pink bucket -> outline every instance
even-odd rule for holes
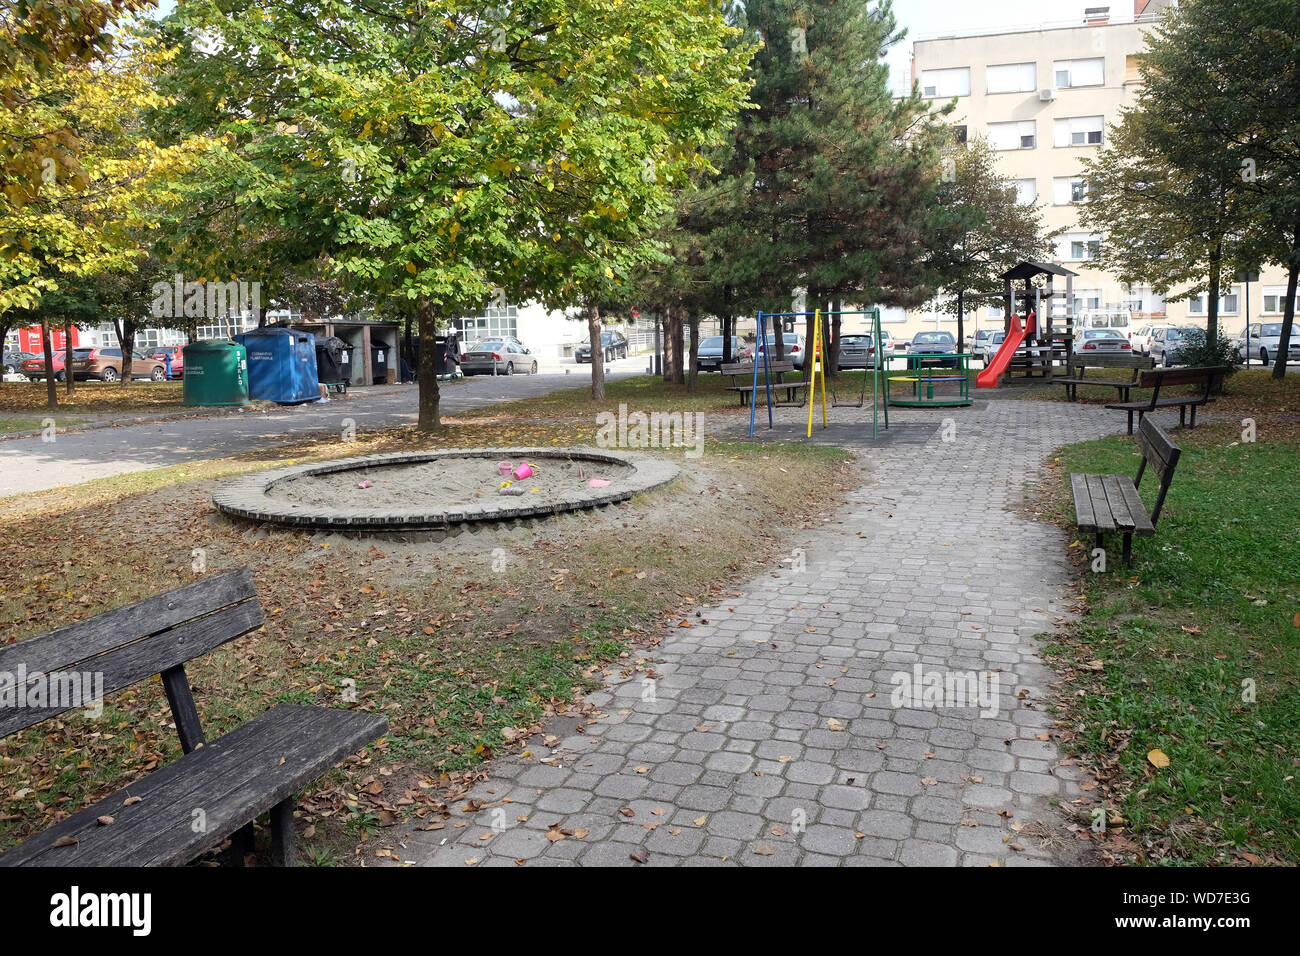
[[[533,468],[528,463],[522,463],[513,469],[512,475],[515,480],[523,480],[533,476],[535,473]]]

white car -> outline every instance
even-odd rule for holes
[[[1134,352],[1149,356],[1153,344],[1157,338],[1162,338],[1167,330],[1178,327],[1172,324],[1147,324],[1134,332],[1130,340]]]

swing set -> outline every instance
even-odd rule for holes
[[[828,407],[826,399],[825,350],[824,344],[829,337],[823,326],[830,316],[871,316],[874,360],[870,372],[864,370],[862,388],[856,402],[840,401],[833,385],[831,389],[831,407],[863,408],[865,404],[869,378],[871,382],[873,421],[873,438],[878,438],[882,408],[885,429],[889,429],[887,379],[881,375],[883,355],[880,309],[824,312],[819,309],[812,312],[757,313],[757,323],[765,382],[769,430],[774,427],[772,386],[769,357],[770,349],[766,348],[768,319],[773,320],[773,342],[779,333],[777,320],[786,320],[814,318],[814,338],[811,355],[813,364],[804,403],[808,406],[807,437],[812,437],[813,407],[815,401],[819,374],[823,429],[829,425]],[[754,438],[757,400],[759,361],[755,359],[749,437]]]

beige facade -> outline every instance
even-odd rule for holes
[[[957,106],[949,121],[969,138],[986,137],[999,156],[1003,173],[1016,182],[1021,200],[1041,206],[1048,229],[1066,228],[1051,260],[1075,272],[1072,309],[1123,309],[1132,312],[1134,327],[1153,321],[1205,326],[1205,300],[1167,303],[1149,287],[1129,287],[1088,263],[1105,236],[1091,234],[1079,223],[1078,210],[1085,197],[1080,164],[1104,145],[1110,124],[1118,122],[1121,108],[1132,104],[1140,81],[1135,60],[1158,3],[1139,2],[1138,8],[1146,7],[1146,16],[1123,23],[1099,18],[1070,27],[922,40],[914,43],[912,77],[926,95],[937,103],[955,98]],[[1251,321],[1266,321],[1280,316],[1285,299],[1285,271],[1275,267],[1265,269],[1249,291]],[[1220,313],[1223,331],[1234,336],[1246,323],[1246,288],[1236,282],[1224,290]],[[925,328],[954,328],[955,320],[933,308],[891,315],[896,336]],[[1001,309],[988,302],[977,309],[968,326],[1001,323]]]

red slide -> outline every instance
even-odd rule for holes
[[[1010,329],[1002,345],[990,364],[977,375],[976,383],[978,388],[995,388],[1001,375],[1007,368],[1025,337],[1019,316],[1012,316]]]

